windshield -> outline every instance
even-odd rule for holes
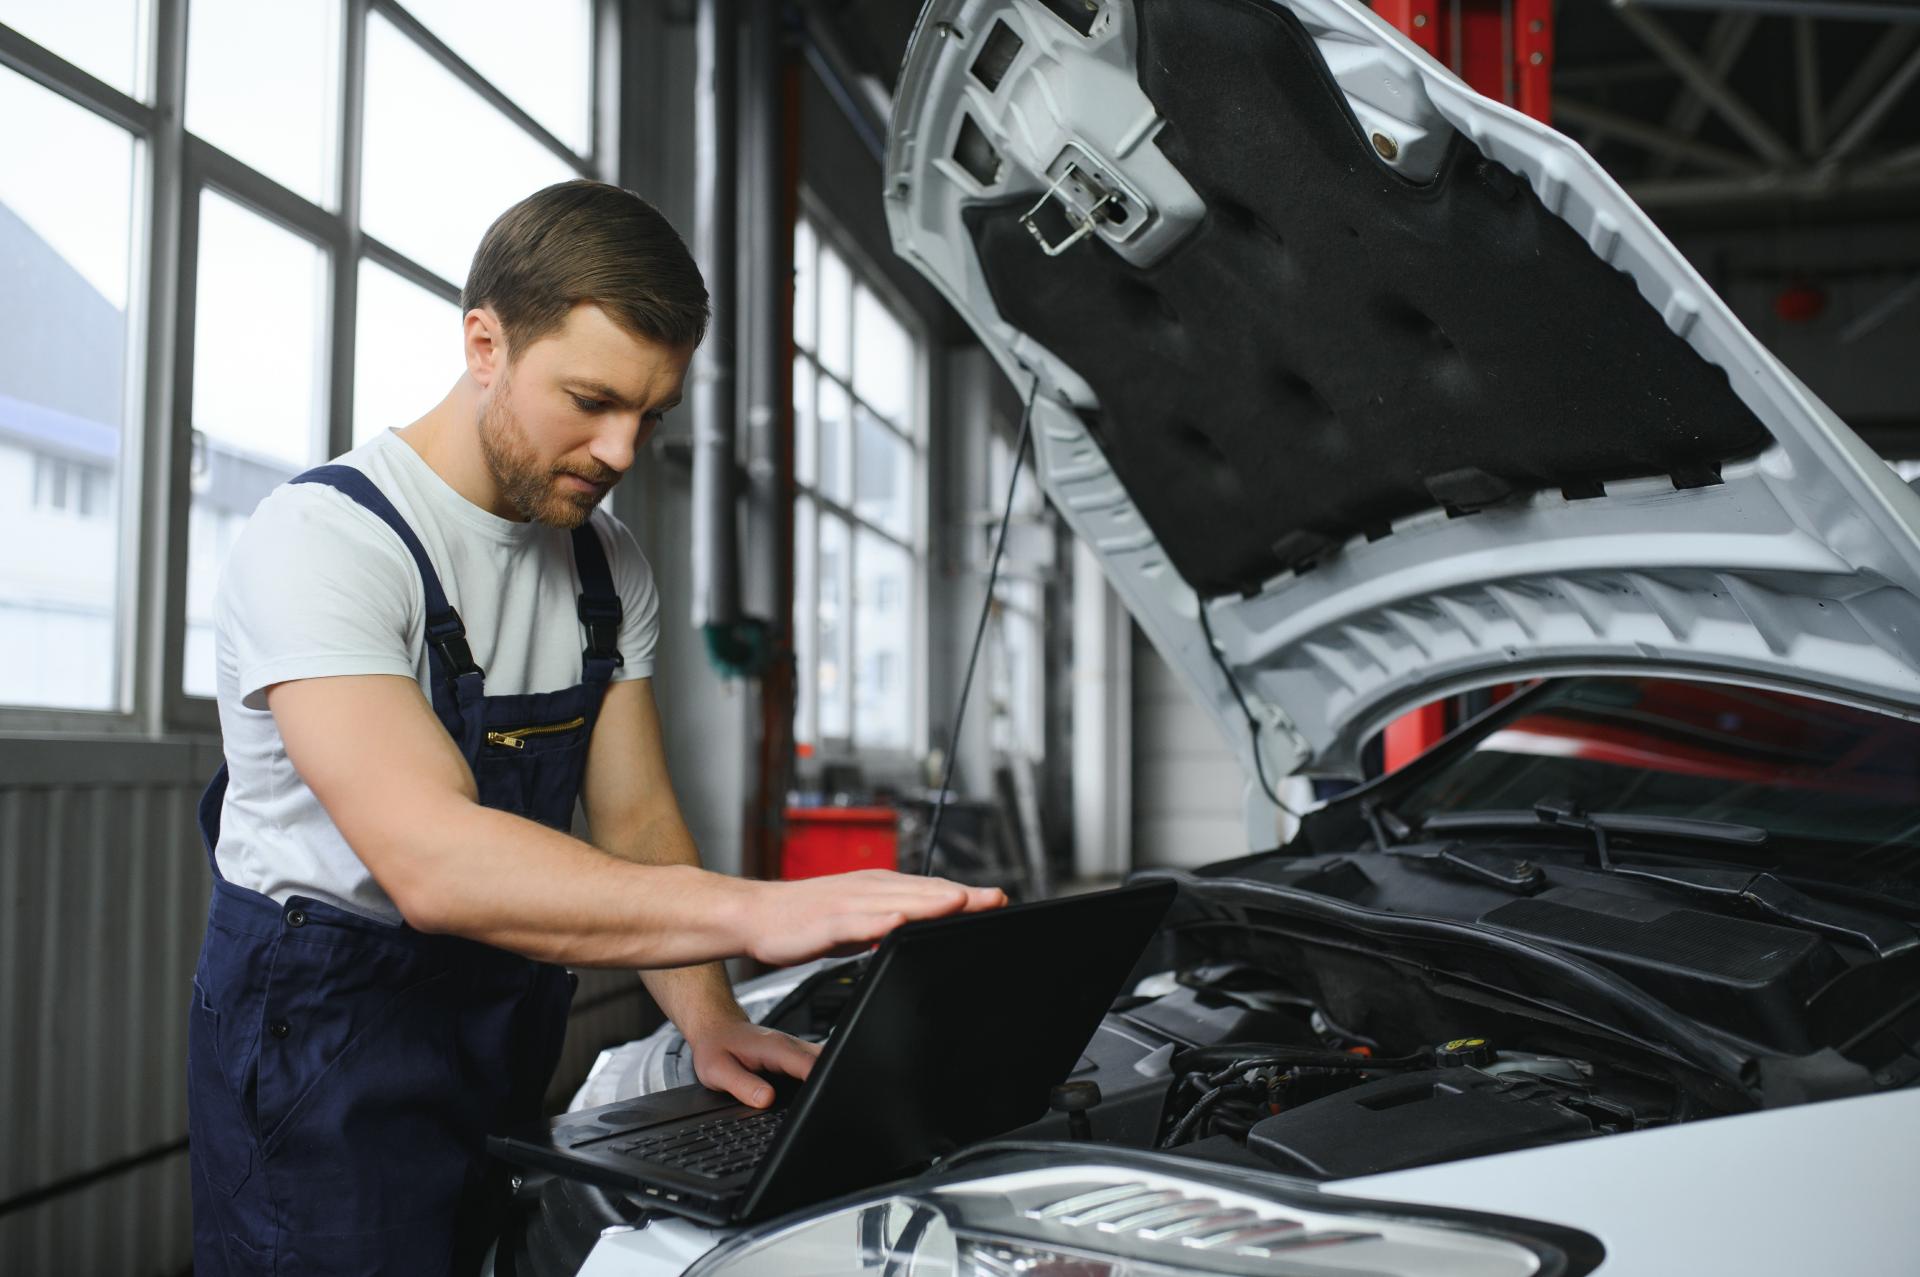
[[[1687,845],[1687,855],[1742,863],[1920,902],[1920,725],[1884,714],[1788,694],[1666,679],[1590,677],[1552,681],[1519,698],[1466,753],[1406,793],[1395,805],[1409,821],[1444,812],[1529,810],[1540,801],[1569,800],[1583,810],[1679,817],[1757,825],[1770,832],[1763,846]]]

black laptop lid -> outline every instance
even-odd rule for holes
[[[1175,886],[1164,881],[904,925],[884,941],[851,1008],[844,1014],[741,1210],[741,1217],[759,1217],[875,1183],[965,1145],[1027,1124],[1045,1114],[1050,1089],[1067,1078],[1174,898]]]

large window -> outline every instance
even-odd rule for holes
[[[846,255],[811,221],[803,219],[796,232],[794,407],[796,426],[795,642],[799,669],[796,735],[803,746],[827,751],[903,752],[917,749],[922,728],[920,651],[924,556],[920,343],[872,283],[857,277]]]
[[[0,703],[112,711],[120,701],[124,656],[119,636],[123,615],[123,460],[140,427],[129,384],[129,363],[141,326],[133,316],[142,266],[136,229],[142,224],[144,146],[134,134],[13,71],[0,66],[0,348],[0,634]]]
[[[504,0],[191,0],[0,1],[0,274],[9,303],[0,309],[0,640],[0,712],[13,716],[80,710],[146,729],[211,722],[213,597],[228,548],[261,496],[296,472],[428,410],[460,375],[458,291],[483,228],[510,203],[555,180],[609,174],[612,141],[599,130],[597,35],[619,8],[608,0],[556,0],[533,7]]]

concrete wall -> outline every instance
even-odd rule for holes
[[[653,451],[611,497],[615,512],[633,529],[654,570],[661,601],[661,625],[653,689],[661,710],[670,772],[689,827],[708,867],[735,872],[740,864],[753,726],[757,719],[757,689],[744,682],[722,680],[707,659],[702,637],[693,625],[689,548],[692,473],[671,441],[689,436],[688,409],[671,414]],[[691,244],[693,236],[694,183],[693,95],[694,37],[690,6],[631,5],[621,142],[623,182],[655,203]]]
[[[1137,625],[1132,631],[1132,682],[1133,858],[1135,867],[1162,866],[1192,867],[1246,852],[1242,770],[1213,723]]]

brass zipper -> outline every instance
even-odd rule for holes
[[[525,749],[525,737],[558,733],[583,727],[587,720],[582,716],[563,723],[525,727],[506,731],[487,731],[484,738],[490,744],[516,749]]]

